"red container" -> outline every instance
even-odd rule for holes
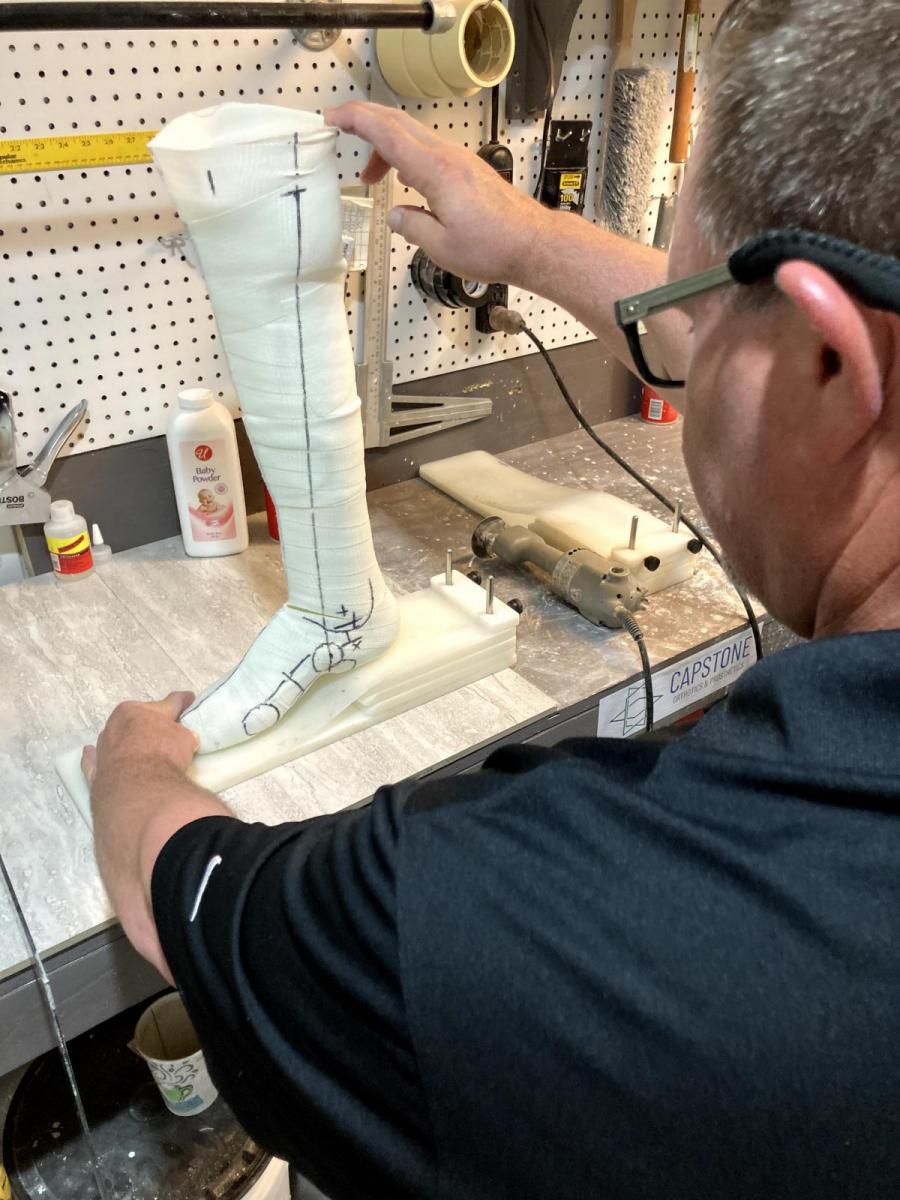
[[[644,422],[655,424],[667,424],[676,422],[680,414],[671,404],[650,387],[645,385],[643,391],[642,398],[641,417]]]
[[[277,513],[274,503],[267,489],[264,484],[264,495],[266,508],[268,532],[271,539],[276,542],[280,541],[279,527]]]

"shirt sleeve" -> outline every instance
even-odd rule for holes
[[[434,1178],[433,1146],[423,1090],[408,1027],[401,984],[395,891],[401,800],[396,789],[385,789],[368,808],[275,828],[224,817],[202,818],[180,829],[162,849],[152,875],[152,905],[162,948],[200,1038],[213,1079],[247,1131],[268,1150],[286,1159],[334,1199],[365,1194],[415,1198],[431,1192]]]

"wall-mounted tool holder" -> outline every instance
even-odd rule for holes
[[[584,211],[588,178],[590,145],[593,126],[592,121],[573,121],[553,120],[550,126],[546,159],[542,177],[540,201],[549,207],[581,215]]]
[[[330,27],[292,28],[291,32],[298,44],[315,53],[321,53],[330,49],[337,41],[341,33],[341,27]],[[322,2],[333,6],[341,5],[342,0],[322,0]],[[339,20],[339,13],[335,12],[334,20]]]
[[[509,0],[509,9],[516,35],[516,50],[507,85],[506,100],[507,120],[517,122],[533,118],[545,112],[559,92],[567,48],[582,0]]]

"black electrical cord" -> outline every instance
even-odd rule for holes
[[[540,339],[530,328],[523,324],[521,330],[534,344],[554,377],[564,401],[581,426],[601,449],[628,474],[645,488],[654,498],[671,512],[675,512],[675,505],[669,498],[652,484],[595,432],[574,401],[552,358]],[[748,622],[753,635],[758,662],[763,658],[762,641],[758,621],[749,597],[729,573],[719,552],[693,521],[682,514],[682,522],[709,553],[725,573],[740,599],[747,614]]]
[[[633,614],[624,608],[616,609],[616,614],[619,618],[623,627],[630,635],[636,643],[640,656],[645,695],[645,711],[646,733],[652,733],[654,724],[654,697],[651,666],[643,632]]]
[[[548,151],[550,131],[553,117],[552,98],[545,115],[542,138],[539,170],[537,182],[533,194],[533,198],[538,201],[542,195],[546,174],[546,166]]]
[[[500,96],[500,84],[494,86],[491,93],[491,130],[490,139],[491,143],[496,145],[499,140],[499,118]]]
[[[550,134],[553,116],[553,109],[556,97],[556,88],[554,80],[554,72],[555,68],[551,43],[539,12],[536,9],[535,14],[543,36],[548,64],[548,101],[544,119],[538,177],[533,195],[534,199],[539,200],[542,193],[546,174],[546,167]]]

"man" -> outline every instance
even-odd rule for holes
[[[799,251],[765,282],[702,291],[653,322],[655,352],[670,376],[688,375],[684,449],[697,497],[733,563],[774,614],[812,641],[755,666],[693,734],[664,749],[637,742],[576,742],[554,750],[504,749],[475,777],[382,790],[370,809],[276,829],[241,825],[218,800],[186,782],[193,739],[176,721],[187,697],[118,708],[84,767],[92,775],[97,855],[108,891],[135,946],[181,987],[219,1085],[248,1129],[334,1197],[889,1197],[900,1193],[900,786],[900,303],[861,301],[900,282],[900,263],[836,249],[829,271],[809,260],[814,239],[794,239]],[[900,250],[897,44],[900,16],[894,0],[736,0],[725,13],[712,56],[705,126],[681,202],[669,275],[678,280],[719,262],[750,235],[795,227],[847,239],[883,257]],[[570,217],[545,211],[496,180],[487,167],[396,112],[349,104],[331,118],[374,144],[369,181],[393,164],[429,207],[395,211],[393,227],[459,274],[508,280],[564,304],[630,363],[611,303],[662,282],[665,260]],[[853,276],[864,268],[878,277],[874,291]]]

